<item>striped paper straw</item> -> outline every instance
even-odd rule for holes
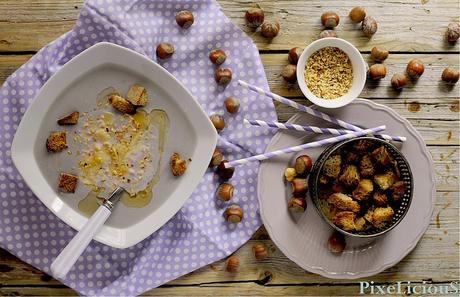
[[[344,128],[349,130],[358,131],[362,130],[362,128],[348,123],[344,121],[330,116],[324,113],[293,101],[268,91],[266,91],[258,87],[241,80],[238,80],[238,83],[243,87],[275,100],[299,110],[324,120],[338,125]],[[406,141],[406,137],[402,136],[392,136],[384,134],[377,134],[373,136],[383,139],[402,142]]]
[[[244,123],[253,125],[257,126],[266,127],[277,128],[287,130],[292,130],[309,132],[313,132],[319,134],[325,134],[342,135],[351,133],[354,131],[348,130],[329,128],[324,128],[313,126],[307,126],[294,124],[274,122],[270,122],[259,120],[250,120],[244,119]]]
[[[376,127],[359,131],[354,131],[350,133],[334,137],[328,138],[313,142],[291,147],[286,148],[271,152],[266,153],[228,162],[224,164],[226,168],[233,167],[249,163],[249,162],[266,160],[267,159],[278,156],[301,151],[305,149],[310,148],[326,145],[361,136],[365,135],[370,134],[384,130],[387,126],[384,125]]]

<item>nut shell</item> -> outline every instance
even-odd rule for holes
[[[340,19],[337,13],[330,11],[326,12],[324,12],[321,16],[321,22],[325,28],[332,28],[336,27],[339,23]]]
[[[254,28],[256,28],[260,26],[264,21],[264,11],[257,5],[254,7],[252,7],[247,10],[245,14],[246,23],[247,23],[249,27]]]
[[[176,23],[181,27],[185,29],[189,28],[193,23],[194,21],[194,17],[193,13],[187,10],[183,10],[176,13]]]
[[[358,23],[363,21],[366,15],[366,12],[364,8],[359,6],[360,7],[355,7],[349,12],[349,16],[352,22]]]
[[[336,32],[337,31],[331,30],[324,30],[322,31],[321,31],[319,35],[319,39],[323,38],[332,37],[337,38],[338,36]]]
[[[296,168],[286,168],[284,172],[284,176],[286,180],[286,181],[291,182],[292,182],[297,175],[297,173],[295,169]]]
[[[233,273],[237,271],[239,266],[239,259],[235,256],[230,256],[227,260],[226,267],[226,271]]]
[[[289,64],[285,66],[282,72],[282,76],[285,81],[289,83],[295,83],[297,80],[296,70],[297,66],[292,64]]]
[[[460,24],[458,23],[449,23],[446,32],[446,39],[448,42],[453,44],[456,43],[460,36]]]
[[[445,68],[442,73],[442,75],[441,77],[443,81],[447,83],[454,84],[458,82],[459,78],[459,71],[456,70],[451,68]]]
[[[266,37],[267,38],[273,38],[277,36],[279,32],[280,28],[279,22],[275,21],[271,21],[273,22],[265,22],[262,24],[261,31],[262,36]]]
[[[394,89],[398,90],[403,88],[407,83],[407,77],[403,74],[395,73],[391,79],[391,84]]]
[[[344,235],[338,232],[335,232],[329,237],[328,242],[328,248],[330,252],[335,253],[339,253],[343,252],[346,246],[345,238]]]
[[[300,213],[305,212],[305,211],[307,207],[306,201],[304,198],[298,197],[293,197],[289,200],[288,205],[289,212],[290,211],[296,213]]]
[[[225,181],[230,179],[233,175],[234,173],[234,169],[233,167],[227,168],[225,167],[225,163],[229,163],[228,162],[227,160],[223,160],[218,166],[216,172],[221,180]]]
[[[166,43],[161,43],[157,46],[156,50],[156,54],[158,58],[163,59],[167,59],[171,57],[173,55],[174,51],[174,47],[172,44]]]
[[[227,111],[228,112],[232,114],[239,112],[240,102],[237,98],[231,97],[227,97],[224,102],[224,105]]]
[[[304,196],[306,193],[308,189],[308,184],[306,179],[304,178],[294,178],[291,183],[292,194],[295,196]]]
[[[210,116],[210,119],[212,123],[217,131],[218,132],[222,131],[225,127],[225,122],[224,118],[220,115],[216,114],[214,114]]]
[[[376,20],[370,16],[366,16],[363,21],[362,24],[362,29],[363,33],[366,37],[370,37],[375,34],[378,28],[378,25]]]
[[[304,175],[309,174],[312,168],[312,159],[307,155],[300,155],[302,156],[298,156],[295,161],[295,169],[297,174],[300,175]]]
[[[386,67],[382,64],[375,64],[369,67],[369,75],[373,80],[377,80],[381,79],[385,77],[387,72],[386,69]]]
[[[232,71],[228,68],[220,68],[216,69],[214,77],[215,77],[215,81],[220,85],[225,85],[229,83],[231,81],[232,77]]]
[[[406,70],[406,71],[409,76],[416,79],[420,77],[424,72],[424,64],[420,61],[416,59],[411,59],[407,65]]]
[[[215,49],[211,51],[210,50],[209,57],[210,61],[214,64],[216,65],[220,65],[224,63],[227,57],[224,51],[220,49]]]
[[[266,258],[268,254],[268,253],[267,249],[265,245],[261,243],[258,243],[254,245],[252,249],[254,254],[254,257],[258,260],[262,260]]]
[[[302,49],[298,47],[294,47],[289,50],[288,56],[288,60],[290,64],[297,64],[299,58],[302,53]]]
[[[372,57],[374,61],[381,62],[382,62],[387,59],[388,55],[389,55],[389,51],[386,50],[381,48],[375,47],[374,46],[371,50],[371,57]]]
[[[223,183],[221,184],[220,184],[217,190],[217,196],[220,200],[224,201],[228,201],[233,197],[234,189],[233,185],[229,183]]]
[[[224,215],[226,221],[233,223],[237,223],[241,222],[244,216],[242,209],[237,205],[231,205],[225,210]]]
[[[215,148],[210,162],[209,167],[213,167],[217,166],[221,163],[223,159],[223,155],[220,149],[216,148]]]

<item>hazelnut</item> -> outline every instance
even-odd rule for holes
[[[369,67],[369,76],[374,80],[378,80],[384,78],[386,75],[386,67],[382,64],[375,64]]]
[[[448,42],[453,44],[456,43],[459,38],[460,34],[460,24],[458,23],[449,23],[447,29],[446,34],[446,38]]]
[[[332,28],[336,27],[339,23],[340,18],[339,17],[335,12],[330,11],[323,13],[321,16],[321,23],[327,28]]]
[[[286,168],[284,172],[284,176],[286,180],[286,181],[291,182],[292,182],[297,175],[297,173],[295,169],[296,168]]]
[[[176,21],[179,26],[185,29],[189,28],[193,23],[194,21],[194,17],[193,13],[187,10],[183,10],[176,13]]]
[[[215,50],[210,51],[209,56],[210,61],[214,64],[219,65],[223,64],[227,58],[225,53],[223,50],[219,49],[213,49]]]
[[[220,179],[224,181],[228,180],[233,176],[234,172],[234,168],[232,167],[226,168],[224,164],[229,162],[227,160],[223,160],[218,166],[216,171]]]
[[[174,46],[168,43],[161,43],[157,46],[156,51],[156,53],[157,57],[161,59],[165,59],[169,58],[173,55],[174,51]]]
[[[288,56],[288,60],[290,64],[297,64],[299,58],[302,53],[302,49],[298,47],[294,47],[289,50]]]
[[[228,201],[233,197],[234,187],[229,183],[224,183],[220,184],[217,190],[217,196],[220,200],[224,201]]]
[[[328,249],[333,253],[340,253],[344,251],[346,244],[344,235],[336,231],[334,231],[334,233],[329,237],[328,242]]]
[[[239,259],[235,256],[231,256],[227,259],[226,270],[229,272],[233,273],[237,271],[238,269],[239,263]]]
[[[371,57],[372,57],[374,61],[381,62],[383,62],[388,57],[389,53],[387,50],[381,48],[375,47],[374,46],[371,50]]]
[[[232,77],[232,71],[228,68],[217,68],[215,72],[215,81],[220,85],[225,85],[229,83],[231,81]]]
[[[412,61],[411,59],[407,65],[406,70],[406,71],[409,76],[416,79],[420,77],[423,74],[424,70],[424,66],[422,62],[416,59],[412,59]]]
[[[366,37],[370,37],[375,34],[378,28],[378,25],[375,19],[370,16],[366,16],[363,21],[362,24],[362,30],[364,34]]]
[[[248,9],[245,14],[246,23],[252,28],[256,28],[260,26],[264,21],[264,11],[257,5],[255,5],[255,6]]]
[[[297,174],[300,175],[305,175],[309,173],[310,173],[312,166],[312,162],[311,158],[307,155],[300,155],[302,156],[298,156],[295,161],[295,167],[294,165]]]
[[[258,243],[254,245],[252,249],[254,254],[254,257],[258,260],[262,260],[266,258],[268,254],[268,253],[267,249],[265,245],[261,243]]]
[[[278,22],[276,21],[272,21],[274,22],[265,22],[262,24],[261,31],[262,36],[266,37],[267,38],[273,38],[277,36],[279,32],[280,28],[280,26]]]
[[[398,90],[403,88],[407,83],[407,77],[403,74],[395,73],[391,79],[391,84],[394,89]]]
[[[212,123],[217,131],[218,132],[222,131],[223,130],[225,126],[225,122],[223,117],[222,116],[217,114],[214,114],[210,116],[210,119]]]
[[[338,37],[336,31],[332,30],[324,30],[320,32],[319,36],[320,40],[322,38],[333,37],[337,38]]]
[[[297,197],[292,197],[289,201],[288,203],[288,207],[289,211],[296,213],[300,213],[305,212],[305,211],[307,207],[306,200],[303,198]]]
[[[308,184],[306,179],[304,178],[294,178],[291,183],[292,190],[292,194],[296,196],[298,196],[305,195],[308,189]]]
[[[459,78],[459,71],[456,70],[451,68],[445,68],[442,73],[442,77],[441,75],[442,80],[448,83],[454,84],[458,82]]]
[[[219,148],[215,148],[210,162],[209,167],[213,167],[217,166],[221,163],[223,159],[223,155]]]
[[[366,15],[366,12],[364,8],[362,7],[355,7],[349,12],[349,16],[352,22],[358,23],[363,21]]]
[[[231,205],[225,210],[224,214],[226,221],[233,223],[237,223],[241,222],[244,216],[242,209],[237,205]]]
[[[290,64],[289,64],[285,66],[282,72],[282,76],[285,81],[289,83],[295,83],[297,79],[296,70],[296,65]]]
[[[228,112],[232,114],[238,112],[240,106],[240,102],[237,98],[231,97],[225,98],[224,105],[227,111]]]

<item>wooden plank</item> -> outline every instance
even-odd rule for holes
[[[368,0],[360,1],[359,5],[366,7],[368,14],[376,18],[379,23],[379,30],[370,40],[362,35],[358,25],[352,24],[347,17],[349,10],[359,4],[353,1],[327,2],[319,0],[311,1],[294,0],[274,1],[269,0],[257,1],[266,11],[266,19],[276,19],[280,21],[281,31],[279,36],[270,41],[260,36],[260,32],[253,32],[244,24],[244,13],[253,1],[241,0],[234,1],[226,0],[218,0],[225,14],[253,39],[260,50],[287,50],[294,46],[304,46],[314,40],[322,29],[320,18],[321,13],[327,10],[335,10],[341,17],[341,22],[337,30],[339,36],[352,42],[361,50],[369,50],[374,46],[383,46],[393,51],[402,51],[459,52],[459,44],[452,46],[445,43],[443,36],[448,22],[458,21],[459,2],[455,0],[431,1],[408,0],[386,1],[382,0],[376,1]],[[44,45],[70,29],[79,11],[74,7],[80,7],[82,2],[77,0],[37,0],[29,1],[3,0],[0,4],[0,21],[4,22],[0,29],[0,51],[36,51]]]

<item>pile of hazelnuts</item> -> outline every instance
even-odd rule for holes
[[[261,28],[260,32],[262,36],[266,38],[271,39],[275,37],[279,34],[280,28],[279,22],[275,20],[273,21],[265,21],[265,17],[264,10],[257,4],[255,4],[245,12],[245,19],[248,26],[254,30],[256,30],[260,26]]]
[[[305,211],[307,207],[306,198],[307,193],[308,189],[308,176],[312,168],[312,159],[307,155],[300,155],[295,159],[294,166],[286,168],[284,174],[285,181],[290,184],[291,188],[292,197],[288,200],[288,208],[291,212],[296,213],[301,213]]]

